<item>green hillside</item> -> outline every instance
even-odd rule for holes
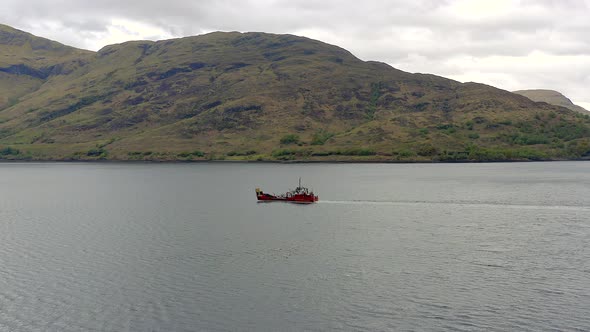
[[[0,110],[18,103],[20,97],[37,90],[47,79],[51,75],[68,74],[74,71],[85,59],[85,55],[89,55],[93,53],[66,46],[56,42],[34,36],[25,32],[0,24],[0,92]]]
[[[0,155],[5,159],[62,160],[93,159],[131,160],[309,160],[452,161],[568,159],[586,157],[590,149],[590,118],[565,108],[534,102],[525,97],[481,84],[461,83],[432,75],[406,73],[382,63],[361,61],[344,49],[302,37],[259,33],[217,32],[199,36],[155,42],[137,41],[108,46],[95,53],[74,49],[52,42],[38,51],[33,45],[36,37],[2,26],[0,44],[14,50],[2,55],[2,68],[26,67],[46,73],[41,77],[33,71],[0,70],[0,88],[6,101],[0,112]],[[11,34],[26,40],[16,43]],[[14,88],[14,82],[22,82],[20,88]]]

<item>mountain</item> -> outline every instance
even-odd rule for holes
[[[205,35],[153,42],[135,41],[107,46],[97,52],[78,50],[3,26],[0,42],[3,52],[0,86],[7,101],[0,109],[0,156],[6,159],[58,160],[87,159],[140,160],[190,160],[213,159],[264,160],[355,160],[402,161],[511,160],[567,159],[585,157],[590,150],[590,117],[482,84],[458,82],[433,75],[408,73],[379,62],[363,62],[342,48],[298,36],[260,33],[216,32]],[[9,88],[15,81],[24,82],[21,88]]]
[[[564,107],[572,110],[578,112],[585,114],[590,114],[587,110],[580,106],[576,105],[569,99],[558,91],[550,90],[537,89],[535,90],[524,90],[514,91],[512,92],[524,96],[536,102],[544,102],[553,105]]]
[[[3,93],[0,97],[0,109],[16,103],[19,98],[39,88],[50,75],[71,73],[76,68],[78,63],[84,61],[84,56],[93,53],[66,46],[56,42],[34,36],[25,32],[0,24],[0,43],[1,47],[0,58],[0,89]]]

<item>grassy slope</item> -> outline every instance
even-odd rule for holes
[[[71,66],[67,73],[53,74],[35,84],[35,88],[0,112],[0,145],[12,148],[3,152],[5,158],[60,159],[150,159],[157,160],[218,159],[393,160],[504,160],[576,158],[587,154],[590,134],[590,119],[567,109],[534,102],[527,98],[488,86],[472,83],[464,84],[432,75],[408,74],[381,63],[361,61],[343,49],[301,37],[255,33],[212,33],[207,35],[157,42],[139,41],[107,46],[95,54],[74,50],[66,60]],[[25,80],[27,75],[15,75]]]
[[[572,101],[559,92],[551,90],[546,90],[539,89],[535,90],[524,90],[514,91],[514,93],[524,96],[534,101],[539,102],[545,102],[549,104],[564,107],[579,112],[583,114],[590,114],[587,110],[580,106],[573,104]]]
[[[50,75],[66,75],[77,69],[92,52],[81,50],[66,46],[56,42],[34,36],[28,33],[0,24],[0,43],[2,52],[0,52],[0,92],[0,111],[18,103],[21,98],[39,89]],[[0,121],[5,121],[1,117]]]

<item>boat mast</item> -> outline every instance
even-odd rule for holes
[[[299,177],[299,189],[301,186],[301,177]]]

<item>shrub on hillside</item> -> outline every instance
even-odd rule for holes
[[[426,143],[419,146],[418,147],[416,151],[418,155],[423,156],[432,156],[437,154],[437,150],[432,144]]]
[[[295,144],[299,143],[300,139],[298,135],[294,134],[289,134],[284,136],[280,139],[280,143],[283,144]]]
[[[314,134],[312,138],[311,145],[324,145],[327,140],[334,136],[334,134],[328,132],[323,130],[320,130]]]
[[[0,150],[0,156],[15,155],[21,154],[19,153],[21,152],[17,149],[15,149],[10,147],[6,147]]]

